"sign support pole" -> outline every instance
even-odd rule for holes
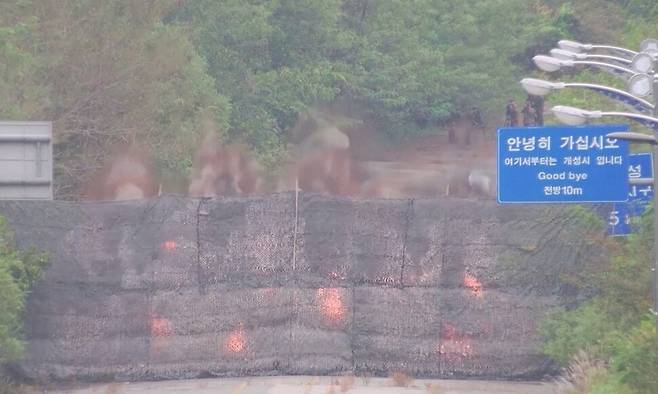
[[[656,187],[658,184],[658,173],[656,172],[658,169],[658,144],[652,142],[653,161],[653,171],[654,171],[652,180],[653,190],[653,238],[654,242],[653,249],[653,255],[654,265],[652,269],[654,275],[653,282],[653,307],[649,309],[651,314],[655,316],[656,320],[656,331],[658,334],[658,191],[656,191]],[[656,344],[658,347],[658,342]]]

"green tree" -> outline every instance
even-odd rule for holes
[[[503,101],[516,90],[520,68],[509,61],[546,38],[547,25],[557,31],[565,19],[550,13],[546,15],[522,0],[499,0],[488,2],[467,1],[459,4],[434,0],[394,1],[378,2],[369,0],[293,1],[226,0],[220,2],[205,0],[189,3],[170,19],[178,25],[194,27],[195,44],[209,64],[209,71],[219,86],[230,86],[228,96],[233,108],[229,129],[230,138],[245,140],[263,154],[274,146],[283,151],[291,128],[300,114],[317,104],[349,102],[364,110],[363,117],[376,120],[390,135],[409,136],[420,133],[426,126],[443,122],[472,104],[491,110],[502,108]]]
[[[4,219],[0,215],[0,368],[8,363],[16,361],[21,357],[23,351],[22,326],[25,298],[34,284],[40,279],[41,269],[47,260],[45,255],[40,254],[33,250],[26,253],[17,252],[13,246],[13,237]]]
[[[558,311],[543,325],[543,335],[546,340],[544,348],[545,353],[564,366],[581,350],[605,362],[608,366],[608,375],[596,382],[602,390],[615,384],[621,384],[640,393],[649,392],[658,385],[658,358],[655,351],[658,341],[655,325],[655,317],[647,312],[652,303],[651,286],[653,255],[651,248],[653,237],[652,209],[643,216],[638,233],[631,235],[627,241],[618,241],[617,248],[613,249],[614,257],[608,264],[604,263],[590,276],[597,295],[575,309]]]
[[[162,173],[185,173],[204,130],[204,122],[210,121],[220,130],[225,130],[230,112],[230,105],[217,91],[213,80],[206,72],[205,63],[188,40],[188,34],[183,28],[162,23],[179,2],[172,0],[153,0],[141,2],[109,2],[98,0],[72,0],[63,2],[55,0],[14,0],[0,4],[0,38],[7,37],[0,53],[8,53],[12,63],[1,67],[0,86],[8,88],[0,90],[0,103],[9,103],[0,107],[0,117],[53,120],[55,139],[55,182],[57,198],[76,198],[81,187],[119,146],[136,146],[152,156]]]

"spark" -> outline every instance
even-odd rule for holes
[[[169,320],[163,317],[160,317],[156,315],[152,315],[150,321],[150,329],[152,337],[167,337],[171,335],[172,331],[171,326]]]
[[[483,286],[481,282],[474,276],[466,271],[464,278],[464,286],[470,289],[472,294],[476,297],[481,298],[483,295]]]
[[[169,241],[165,241],[163,245],[164,249],[168,251],[171,251],[177,248],[177,244],[176,242],[172,240],[167,240]]]
[[[339,288],[321,288],[317,290],[316,296],[316,300],[320,305],[320,309],[325,321],[331,324],[340,324],[344,321],[345,315],[345,310],[341,293]]]
[[[231,333],[225,342],[225,348],[230,352],[235,354],[244,352],[246,348],[246,339],[244,330],[241,323],[238,328]]]

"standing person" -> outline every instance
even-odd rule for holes
[[[544,124],[543,111],[544,113],[544,97],[540,96],[529,95],[529,99],[530,99],[533,107],[535,118],[535,124],[538,126],[543,126]]]
[[[470,115],[471,115],[471,119],[472,125],[476,128],[482,128],[484,127],[480,110],[479,108],[474,106],[475,107],[472,107]]]
[[[530,98],[529,97],[526,101],[522,111],[523,117],[523,126],[531,126],[535,125],[535,114],[533,106],[530,100]]]
[[[508,103],[506,107],[506,113],[505,126],[511,127],[515,127],[518,126],[518,109],[517,111],[515,100],[511,99]]]
[[[473,128],[482,130],[483,141],[484,140],[486,139],[484,123],[483,122],[482,115],[480,110],[477,106],[473,106],[470,113],[471,121]]]
[[[454,119],[450,119],[448,123],[448,139],[450,144],[452,144],[456,142],[456,132],[455,127],[456,129],[455,121]]]

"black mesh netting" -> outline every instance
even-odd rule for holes
[[[104,203],[36,202],[0,202],[0,210],[15,231],[20,248],[35,245],[52,255],[44,279],[29,298],[26,331],[28,342],[26,360],[19,366],[27,377],[54,379],[146,379],[279,374],[389,373],[400,370],[415,376],[469,376],[493,378],[538,377],[551,368],[539,351],[538,322],[552,307],[562,303],[560,283],[550,280],[565,267],[577,265],[590,246],[584,238],[566,236],[574,219],[564,207],[501,206],[491,201],[443,200],[353,200],[289,193],[256,198],[210,200],[164,197],[152,201]]]

